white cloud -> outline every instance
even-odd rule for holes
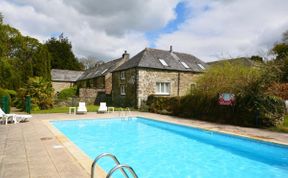
[[[174,8],[179,0],[169,0],[165,1],[159,0],[150,0],[146,1],[138,0],[109,0],[105,1],[95,0],[17,0],[10,1],[6,0],[0,0],[0,11],[4,16],[4,21],[20,30],[23,34],[32,36],[37,38],[41,41],[45,41],[53,35],[63,32],[72,42],[73,49],[78,56],[95,56],[102,59],[109,59],[121,56],[124,50],[127,50],[132,56],[148,45],[148,41],[145,38],[145,31],[163,27],[171,20],[175,18]]]
[[[184,23],[179,26],[177,31],[167,34],[160,34],[159,39],[155,43],[156,48],[168,49],[169,45],[173,45],[175,50],[190,53],[206,61],[215,60],[222,57],[233,57],[258,54],[271,48],[274,42],[281,39],[281,34],[288,29],[288,1],[284,0],[179,0],[106,0],[106,1],[94,0],[0,0],[0,11],[4,16],[4,22],[19,29],[23,34],[28,35],[38,38],[41,42],[45,41],[51,37],[63,32],[69,39],[72,43],[74,52],[79,56],[95,56],[101,59],[109,59],[121,56],[124,50],[128,50],[131,56],[148,46],[149,42],[145,37],[145,32],[163,28],[170,21],[176,18],[175,9],[177,3],[184,2],[189,13],[187,18]]]
[[[224,1],[206,0],[202,1],[196,0],[185,1],[192,10],[189,18],[176,32],[169,34],[164,34],[157,40],[156,45],[157,47],[164,48],[169,44],[173,44],[177,50],[188,52],[193,54],[206,61],[215,60],[222,57],[235,57],[258,54],[271,48],[274,43],[281,38],[281,34],[288,29],[288,13],[287,9],[288,5],[288,1],[282,0],[276,0],[272,1],[268,0],[238,0]]]

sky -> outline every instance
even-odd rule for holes
[[[72,42],[73,50],[77,57],[85,57],[92,56],[98,59],[107,61],[120,57],[125,50],[133,56],[147,47],[168,50],[171,44],[174,51],[188,53],[193,55],[206,62],[228,58],[258,55],[265,57],[271,48],[276,42],[280,42],[282,33],[288,30],[288,0],[282,0],[0,0],[0,11],[4,17],[4,22],[20,30],[22,34],[31,36],[43,43],[52,37],[57,37],[62,33]]]

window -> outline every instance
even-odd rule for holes
[[[167,66],[168,66],[168,65],[164,59],[159,59],[159,61],[160,61],[162,65]]]
[[[126,95],[125,86],[126,85],[120,85],[120,94],[122,95]]]
[[[166,82],[157,82],[156,85],[156,94],[169,95],[170,93],[170,83]]]
[[[108,69],[104,69],[106,70],[102,71],[101,75],[102,74],[104,74]]]
[[[205,70],[205,67],[201,64],[196,64],[203,70]]]
[[[181,62],[182,65],[187,69],[191,68],[184,62]]]
[[[123,80],[125,79],[125,71],[122,71],[120,74],[120,79]]]

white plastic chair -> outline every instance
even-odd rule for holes
[[[77,108],[77,113],[79,114],[83,114],[87,113],[87,110],[85,102],[79,102],[79,106]]]
[[[98,112],[100,112],[104,113],[108,111],[108,109],[106,105],[106,102],[100,102],[100,106],[98,110]]]

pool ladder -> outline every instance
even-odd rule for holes
[[[121,119],[122,120],[130,120],[131,118],[131,112],[129,108],[130,107],[126,107],[123,111],[123,108],[120,108],[120,111],[119,116]]]
[[[133,169],[133,168],[126,164],[120,164],[119,160],[113,154],[109,153],[103,153],[99,155],[95,158],[95,159],[92,164],[91,171],[91,178],[94,178],[95,174],[94,172],[97,161],[102,158],[105,157],[109,157],[115,162],[116,166],[111,169],[108,173],[106,177],[107,178],[111,178],[112,174],[118,170],[119,169],[125,177],[125,178],[129,178],[129,177],[125,171],[124,169],[126,168],[132,174],[134,178],[139,178]]]

